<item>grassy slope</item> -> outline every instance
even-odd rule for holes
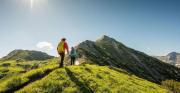
[[[18,91],[15,92],[18,93],[55,93],[59,92],[68,93],[77,93],[84,92],[89,93],[87,92],[106,93],[168,93],[168,91],[167,90],[162,88],[158,85],[145,80],[139,78],[133,75],[131,75],[122,72],[120,73],[105,66],[102,67],[94,65],[86,65],[84,66],[70,66],[68,67],[55,70],[44,78],[41,79],[30,84],[22,89]]]
[[[29,69],[29,67],[25,69],[26,68],[20,68],[26,71],[26,72],[21,73],[16,70],[18,72],[14,72],[17,74],[12,73],[10,76],[9,73],[10,75],[9,71],[5,74],[9,74],[1,79],[0,80],[0,93],[3,92],[11,92],[20,88],[25,85],[43,77],[49,73],[50,72],[57,68],[57,65],[55,65],[56,60],[50,60],[49,63],[43,62],[39,62],[38,61],[39,65],[36,69]],[[8,62],[4,62],[0,64],[8,63],[9,62],[10,64],[11,65],[5,68],[9,68],[7,69],[12,68],[16,69],[21,67],[16,65],[17,63],[18,62],[14,62],[6,61]],[[19,64],[24,65],[22,64],[28,65],[26,64],[30,64],[32,65],[37,63],[37,60],[36,62],[30,61],[32,62],[26,62],[18,63]],[[1,68],[3,68],[2,65]],[[15,70],[11,70],[13,71]]]
[[[26,61],[18,62],[13,60],[5,61],[0,61],[0,83],[5,80],[12,77],[13,76],[17,76],[17,75],[25,73],[31,70],[43,67],[50,65],[58,64],[57,63],[57,59],[49,59],[51,60],[39,61]]]

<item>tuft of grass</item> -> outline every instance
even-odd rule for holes
[[[15,77],[14,76],[11,80],[7,81],[6,86],[8,89],[15,89],[19,86],[25,82],[29,81],[28,80],[27,78]]]
[[[162,82],[162,86],[171,91],[174,93],[180,93],[180,82],[179,82],[172,80],[167,80]]]

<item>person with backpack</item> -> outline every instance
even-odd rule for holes
[[[67,50],[67,54],[69,55],[69,50],[68,45],[66,41],[66,38],[62,38],[60,42],[57,47],[58,54],[60,55],[61,59],[59,65],[60,68],[63,67],[64,63],[65,54],[65,50]]]
[[[71,49],[70,55],[71,61],[71,65],[74,65],[75,63],[76,58],[77,54],[75,48],[73,46]]]

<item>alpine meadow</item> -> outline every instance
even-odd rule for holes
[[[0,74],[0,93],[180,93],[180,37],[180,18],[180,1],[176,0],[0,0]]]

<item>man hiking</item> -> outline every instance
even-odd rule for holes
[[[70,54],[71,60],[71,65],[74,65],[75,63],[76,58],[77,54],[75,48],[73,47],[72,46]]]
[[[65,54],[65,50],[67,50],[67,54],[69,54],[68,43],[67,45],[66,38],[62,38],[59,44],[58,45],[57,49],[59,56],[60,54],[61,59],[59,65],[60,68],[63,67]]]

